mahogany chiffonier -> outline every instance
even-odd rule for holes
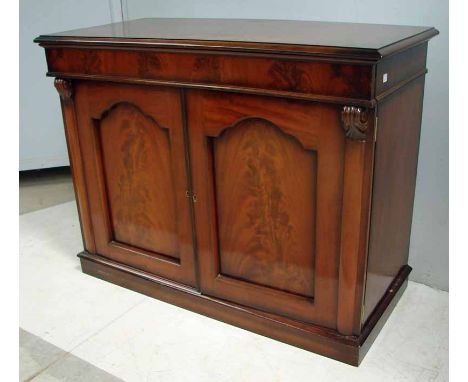
[[[358,365],[406,287],[411,268],[407,264],[417,164],[428,40],[439,32],[435,28],[400,26],[290,21],[188,19],[143,19],[37,37],[36,41],[45,49],[48,68],[60,96],[85,250],[79,255],[83,272],[219,320],[354,365]]]

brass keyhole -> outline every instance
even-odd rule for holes
[[[196,194],[193,194],[188,190],[185,191],[185,195],[187,198],[191,198],[193,203],[196,203],[197,202],[197,198]]]

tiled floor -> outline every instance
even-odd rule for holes
[[[34,211],[70,201],[74,200],[74,191],[69,167],[61,167],[57,168],[44,170],[37,170],[20,172],[19,179],[19,195],[20,203],[19,205],[20,215],[25,213]]]
[[[448,294],[411,281],[407,290],[365,359],[358,369],[272,340],[187,311],[91,277],[81,273],[78,260],[75,256],[82,246],[76,208],[73,201],[22,215],[20,221],[20,358],[21,380],[40,381],[244,381],[386,381],[448,381]]]
[[[74,355],[65,351],[38,337],[20,328],[19,338],[20,356],[20,381],[90,381],[115,382],[122,380],[102,370]]]

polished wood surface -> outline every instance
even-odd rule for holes
[[[361,308],[363,303],[364,295],[365,266],[367,255],[368,232],[369,228],[370,199],[372,182],[374,139],[376,132],[375,115],[356,108],[345,107],[342,113],[342,117],[348,139],[344,151],[343,199],[342,203],[341,220],[340,253],[339,285],[337,321],[337,328],[340,333],[349,335],[361,333]]]
[[[75,199],[77,204],[84,247],[88,251],[94,254],[96,250],[94,234],[91,219],[91,213],[88,198],[88,191],[86,187],[85,176],[81,147],[79,140],[77,120],[74,104],[74,91],[72,82],[64,79],[55,79],[54,84],[60,96],[67,146],[71,169],[75,195]]]
[[[212,142],[212,146],[219,242],[220,264],[220,274],[291,293],[313,298],[314,283],[315,233],[317,166],[317,153],[313,150],[305,150],[297,140],[283,133],[279,128],[263,119],[254,118],[245,120],[226,130]]]
[[[258,50],[299,51],[329,55],[340,54],[377,60],[384,55],[392,52],[396,49],[403,49],[413,44],[422,42],[436,35],[438,31],[431,27],[422,27],[370,24],[306,21],[237,19],[164,19],[141,19],[40,36],[35,42],[58,42],[64,44],[77,42],[105,45],[118,43],[144,46],[152,45],[202,47]]]
[[[143,20],[64,34],[42,36],[36,40],[45,48],[49,72],[60,95],[85,250],[80,256],[84,272],[261,334],[355,365],[359,364],[405,288],[410,268],[407,264],[416,173],[428,39],[438,32],[432,28],[397,27],[304,22]],[[217,29],[216,40],[207,40]],[[234,31],[235,24],[246,28]]]
[[[336,301],[339,254],[340,220],[342,193],[343,156],[345,139],[340,123],[340,108],[333,105],[324,105],[228,94],[221,96],[210,92],[188,91],[187,95],[193,181],[197,196],[195,211],[202,292],[267,311],[283,314],[308,322],[316,322],[332,327],[336,324]],[[257,257],[270,265],[271,283],[282,285],[285,281],[285,267],[296,269],[300,265],[305,266],[299,275],[308,280],[309,291],[305,293],[292,293],[286,289],[265,286],[239,273],[243,268],[234,269],[234,274],[222,273],[223,265],[239,264]],[[235,257],[223,251],[231,251],[225,238],[228,232],[238,234],[231,241],[237,240]],[[219,156],[223,149],[237,169],[231,173]],[[239,141],[263,152],[250,154],[237,146]],[[225,195],[225,177],[233,177],[227,184],[231,188],[229,196]],[[300,162],[294,163],[287,157],[293,152]],[[228,219],[231,210],[236,211],[235,220]],[[258,136],[258,129],[268,132],[266,136]],[[268,136],[273,137],[275,146],[267,140]],[[254,176],[262,177],[260,185]],[[287,250],[287,258],[280,252]],[[261,189],[255,189],[255,181]],[[300,183],[303,190],[296,189]],[[231,192],[244,193],[238,196]]]
[[[101,152],[111,218],[114,240],[147,250],[157,252],[172,257],[179,258],[178,248],[175,194],[171,165],[171,152],[169,132],[158,125],[154,120],[133,104],[121,102],[114,105],[102,115],[100,119],[95,121]]]
[[[416,183],[416,178],[424,86],[424,77],[421,76],[384,101],[379,106],[379,133],[376,145],[371,227],[369,249],[365,303],[363,319],[367,319],[392,281],[403,266],[407,264],[410,240],[414,196]]]
[[[187,188],[187,171],[184,159],[184,129],[179,92],[171,89],[155,89],[147,87],[127,86],[84,82],[75,84],[75,102],[87,184],[94,186],[88,188],[97,253],[138,268],[195,286],[194,254],[189,202],[185,196]]]
[[[416,46],[404,52],[397,54],[395,54],[380,61],[376,67],[375,96],[381,98],[390,90],[398,84],[406,79],[413,78],[422,75],[426,73],[427,42]]]
[[[104,50],[51,47],[47,50],[48,70],[58,75],[69,74],[91,76],[99,76],[104,74],[116,78],[140,78],[177,83],[191,83],[204,85],[231,86],[242,88],[267,89],[275,91],[291,92],[303,94],[308,93],[339,97],[369,99],[371,95],[372,67],[367,64],[357,64],[343,63],[332,65],[328,63],[309,61],[305,59],[286,60],[276,57],[256,57],[241,55],[223,55],[208,53],[179,52],[175,51],[167,52],[161,51],[151,52],[132,50],[115,51],[110,49]]]

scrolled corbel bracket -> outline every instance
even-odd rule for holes
[[[341,113],[341,120],[343,129],[346,137],[353,140],[357,140],[362,141],[366,140],[366,131],[368,127],[368,111],[358,107],[352,106],[344,106]]]
[[[55,87],[59,93],[60,97],[63,101],[67,102],[71,100],[73,95],[73,89],[71,81],[59,78],[56,78],[54,82]]]

